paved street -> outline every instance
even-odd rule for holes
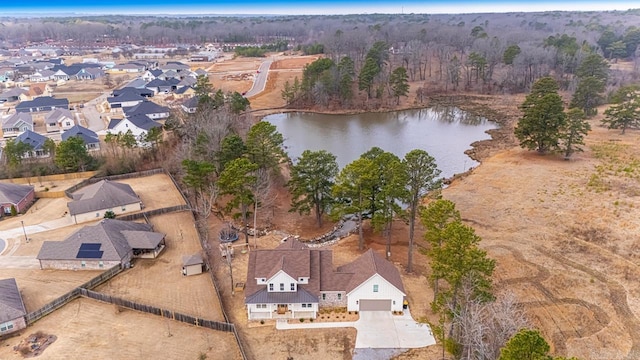
[[[101,114],[97,109],[97,105],[105,101],[108,95],[105,93],[96,98],[85,103],[82,112],[87,123],[87,127],[91,130],[95,132],[105,130],[107,125],[103,119],[101,119]]]
[[[259,69],[259,73],[256,74],[252,88],[245,94],[245,97],[249,98],[249,97],[257,95],[265,89],[267,79],[268,75],[269,69],[273,61],[274,60],[270,59],[265,61],[260,65]]]

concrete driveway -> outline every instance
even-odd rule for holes
[[[402,316],[394,315],[386,311],[361,311],[359,320],[355,322],[355,326],[358,332],[355,348],[380,348],[391,349],[398,348],[402,349],[427,347],[435,344],[435,339],[428,325],[415,322],[411,316],[409,311],[407,309]]]
[[[404,351],[399,349],[419,348],[434,345],[436,342],[429,325],[417,323],[412,317],[408,308],[402,316],[394,315],[386,311],[361,311],[359,320],[355,322],[330,322],[310,323],[310,322],[290,324],[285,321],[276,321],[276,329],[280,330],[291,329],[316,328],[347,327],[356,327],[357,333],[354,355],[353,359],[371,360],[378,359],[388,359]]]

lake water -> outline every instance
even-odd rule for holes
[[[464,151],[471,148],[470,144],[476,141],[490,138],[486,131],[497,127],[494,123],[490,122],[485,118],[469,114],[457,108],[442,107],[436,108],[400,111],[396,112],[336,115],[305,113],[286,113],[270,115],[262,119],[275,125],[285,140],[284,144],[287,152],[294,162],[306,150],[326,150],[335,155],[340,168],[360,157],[363,153],[375,146],[403,158],[406,153],[414,149],[423,149],[435,158],[443,177],[447,177],[463,172],[479,164],[466,155]]]

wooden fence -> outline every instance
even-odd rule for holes
[[[119,220],[128,221],[136,220],[149,217],[151,216],[174,212],[188,210],[191,208],[187,205],[177,205],[169,207],[157,209],[125,215],[115,217]]]
[[[3,181],[9,182],[17,184],[34,184],[40,182],[51,182],[86,178],[90,178],[94,176],[98,172],[94,171],[87,171],[85,172],[78,172],[74,173],[58,174],[42,176],[35,176],[23,178],[4,179]]]
[[[90,298],[107,303],[113,304],[122,307],[163,317],[201,327],[206,327],[215,330],[227,332],[234,332],[236,327],[232,324],[224,322],[219,322],[200,318],[148,305],[116,297],[106,294],[96,292],[81,288],[78,293],[82,296]]]
[[[85,186],[98,182],[102,180],[119,180],[140,177],[148,176],[163,173],[167,173],[165,169],[160,168],[139,172],[131,173],[101,177],[92,177],[88,178],[64,191],[67,197],[72,198],[72,193]]]
[[[37,310],[27,314],[25,318],[27,325],[31,325],[32,324],[43,317],[60,308],[79,296],[79,290],[80,289],[76,288],[71,291],[55,299]]]
[[[211,264],[210,256],[205,256],[203,259],[207,268],[210,269],[209,274],[210,272],[211,279],[218,301],[218,303],[222,312],[225,322],[229,323],[229,318],[225,310],[224,304],[215,278],[214,269]],[[243,360],[248,360],[242,341],[237,330],[234,325],[232,331],[234,335]],[[203,251],[207,252],[207,248],[208,246],[200,231],[200,227],[196,226],[196,229]],[[194,223],[196,223],[196,215],[194,211],[191,212]],[[190,204],[186,198],[187,204]]]
[[[27,325],[31,325],[38,320],[65,305],[72,300],[80,296],[80,288],[92,289],[110,279],[123,270],[120,266],[115,266],[97,276],[78,287],[46,304],[39,309],[27,314],[25,318]]]

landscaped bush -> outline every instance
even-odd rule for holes
[[[299,319],[301,323],[304,322],[304,318],[301,318]]]

